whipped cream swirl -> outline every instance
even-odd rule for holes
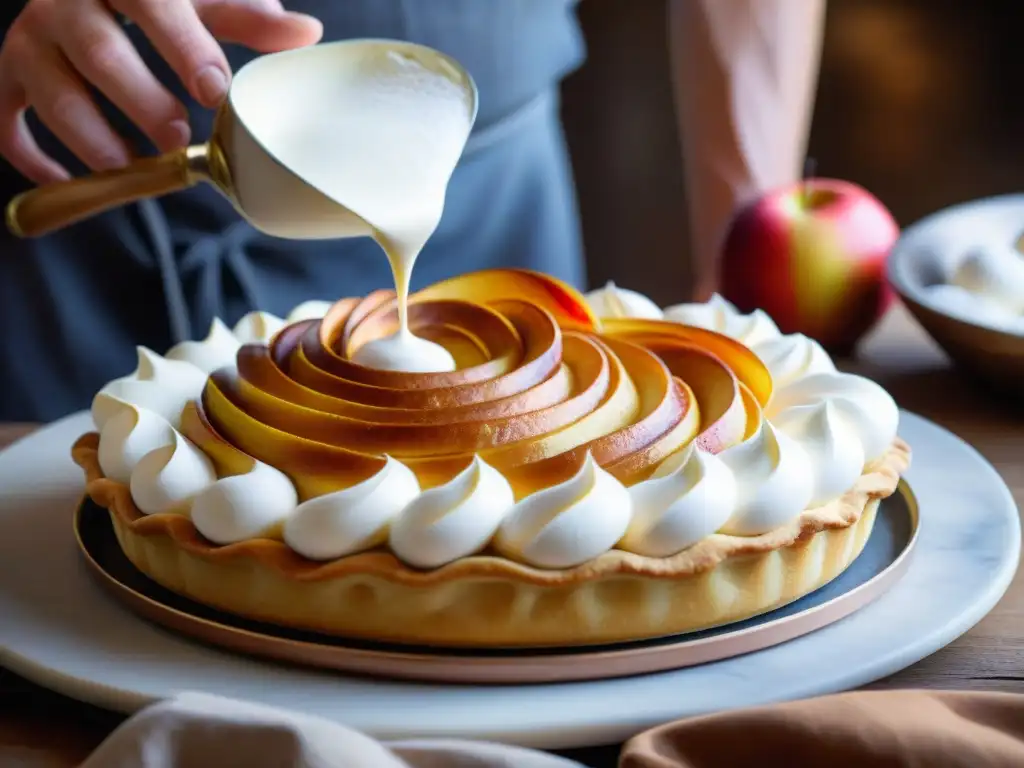
[[[448,483],[422,492],[390,524],[389,547],[404,562],[417,568],[435,568],[479,551],[487,545],[514,502],[513,492],[507,480],[495,469],[476,456],[470,464]]]
[[[132,497],[139,510],[147,515],[164,513],[189,514],[192,500],[217,479],[215,470],[210,460],[203,452],[176,430],[172,444],[154,449],[140,459],[131,474],[129,485]]]
[[[165,355],[167,359],[190,363],[201,371],[207,374],[223,367],[233,364],[241,343],[231,330],[218,318],[214,318],[206,338],[200,341],[182,341],[171,348]]]
[[[810,404],[793,406],[782,411],[773,421],[774,427],[797,441],[804,449],[810,463],[813,488],[809,505],[816,508],[840,496],[851,488],[863,471],[865,464],[864,448],[854,425],[840,410],[835,401],[826,399]]]
[[[629,488],[633,514],[626,534],[618,545],[624,550],[651,557],[668,557],[685,549],[719,530],[733,514],[737,500],[737,482],[730,469],[719,457],[704,451],[691,443],[689,447],[670,456],[660,464],[651,477]]]
[[[764,340],[752,346],[752,351],[758,356],[768,369],[772,376],[774,388],[778,389],[798,379],[817,373],[835,372],[835,366],[831,358],[819,343],[802,334],[788,334]]]
[[[253,311],[248,313],[239,320],[232,329],[232,333],[240,344],[268,344],[273,338],[287,324],[284,320],[272,314],[261,311]]]
[[[191,517],[198,531],[213,543],[224,545],[254,538],[270,537],[276,528],[295,510],[298,500],[295,488],[286,475],[270,465],[255,460],[249,472],[220,478],[199,492],[192,502]]]
[[[175,431],[169,422],[157,413],[126,402],[123,407],[106,420],[100,432],[98,451],[98,460],[105,477],[128,485],[133,471],[144,456],[154,450],[175,444]]]
[[[749,314],[741,314],[732,303],[715,293],[707,303],[686,303],[667,307],[664,311],[665,319],[682,324],[698,327],[717,332],[730,337],[752,348],[756,345],[779,336],[780,332],[776,325],[766,313],[761,310],[756,310]]]
[[[331,308],[332,304],[331,302],[319,300],[309,300],[298,305],[289,313],[286,319],[286,324],[291,324],[305,320],[318,320],[323,318]]]
[[[862,447],[866,464],[870,464],[883,457],[892,444],[897,434],[899,415],[895,401],[881,386],[870,380],[856,375],[835,372],[814,374],[798,380],[776,391],[769,404],[766,415],[772,421],[786,422],[786,410],[831,402],[838,415],[848,422]]]
[[[566,568],[579,565],[614,547],[626,532],[631,518],[632,501],[628,490],[617,480],[598,465],[589,452],[580,470],[570,479],[558,485],[533,493],[516,503],[502,523],[495,540],[495,547],[509,557],[541,568]]]
[[[313,560],[329,560],[378,546],[387,540],[390,522],[411,502],[420,495],[420,487],[416,476],[408,467],[391,457],[387,456],[385,466],[371,477],[353,486],[304,501],[285,522],[283,532],[285,542],[298,553]]]
[[[587,303],[593,312],[600,318],[628,318],[663,319],[663,313],[660,307],[645,295],[635,291],[618,287],[613,281],[608,281],[605,286],[590,292],[585,295]]]
[[[777,429],[768,420],[762,420],[757,432],[749,439],[722,452],[719,456],[736,478],[738,489],[736,509],[721,530],[725,533],[742,536],[750,536],[764,533],[791,521],[807,507],[812,497],[814,486],[811,459],[797,441]]]
[[[108,419],[115,415],[126,403],[155,412],[176,427],[179,423],[181,412],[186,404],[200,395],[206,383],[206,374],[191,364],[183,361],[167,359],[140,345],[137,349],[138,363],[136,370],[105,385],[93,399],[91,413],[95,425],[100,431]]]

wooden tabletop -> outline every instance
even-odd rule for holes
[[[938,349],[899,306],[888,315],[862,347],[859,359],[844,366],[880,381],[894,396],[900,405],[942,425],[970,443],[989,459],[1007,482],[1019,506],[1024,505],[1024,416],[961,378]],[[81,704],[44,690],[0,668],[0,764],[36,768],[60,768],[77,765],[122,719],[119,715]],[[873,688],[915,687],[1013,691],[1024,693],[1024,573],[1022,569],[998,606],[970,632],[936,654],[893,676],[873,684]],[[616,748],[579,751],[570,755],[591,766],[614,766]],[[0,447],[31,431],[31,425],[0,425]]]

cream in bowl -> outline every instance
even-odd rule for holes
[[[1008,195],[970,202],[944,209],[906,228],[889,256],[888,280],[921,325],[957,364],[1001,390],[1017,393],[1024,384],[1024,256],[1017,245],[1024,228],[1024,195]]]
[[[1024,257],[1018,249],[1014,238],[980,244],[966,251],[953,269],[947,282],[926,286],[923,298],[933,307],[969,322],[974,322],[997,330],[1024,334]]]

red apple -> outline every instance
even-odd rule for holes
[[[866,190],[850,182],[813,177],[775,189],[741,210],[732,222],[725,241],[720,268],[720,293],[745,313],[759,308],[768,313],[784,333],[802,333],[815,339],[834,354],[848,354],[888,308],[892,295],[885,276],[885,261],[899,234],[899,226],[884,205]]]

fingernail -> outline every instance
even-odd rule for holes
[[[312,15],[294,11],[284,11],[283,15],[294,20],[304,23],[311,23],[319,25],[323,23],[318,18]]]
[[[323,24],[321,20],[314,16],[298,12],[288,11],[284,16],[294,22],[308,28],[316,30],[318,35],[322,35],[323,31]]]
[[[228,79],[224,72],[216,66],[208,66],[200,71],[196,77],[196,89],[202,101],[207,104],[212,106],[220,103],[228,93]]]
[[[157,141],[158,146],[161,151],[168,151],[184,147],[188,145],[191,138],[191,130],[188,122],[181,120],[174,120],[163,127],[160,131]]]
[[[126,153],[113,152],[96,158],[94,169],[98,171],[109,170],[117,170],[126,167],[130,161],[130,156]]]

